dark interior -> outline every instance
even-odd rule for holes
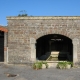
[[[58,51],[59,52],[58,59],[60,61],[64,60],[64,61],[68,60],[66,61],[72,61],[73,59],[73,49],[72,40],[69,38],[65,36],[57,34],[49,34],[51,35],[47,35],[40,37],[41,38],[37,39],[36,48],[36,58],[39,60],[47,60],[48,58],[51,54],[51,52],[57,52]]]
[[[3,62],[4,60],[4,32],[0,31],[0,62]]]

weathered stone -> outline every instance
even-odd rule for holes
[[[50,34],[60,34],[65,36],[73,40],[73,43],[75,43],[75,44],[72,44],[74,45],[76,44],[74,47],[74,52],[73,50],[74,54],[73,52],[74,60],[73,58],[74,63],[76,60],[74,61],[75,57],[75,54],[78,62],[79,60],[80,62],[80,58],[78,57],[77,56],[78,54],[80,57],[80,43],[77,44],[74,42],[75,37],[77,39],[78,39],[79,42],[80,40],[80,16],[76,16],[70,17],[68,16],[64,17],[66,16],[61,17],[57,16],[58,17],[52,16],[54,17],[33,17],[27,16],[29,17],[7,17],[8,23],[8,48],[9,62],[12,63],[24,63],[24,62],[26,63],[30,61],[35,61],[36,52],[35,50],[35,46],[36,40],[42,36]],[[31,41],[31,38],[35,39]],[[75,47],[76,47],[76,49],[75,51]],[[76,52],[76,54],[74,53]],[[20,55],[22,56],[19,56]]]

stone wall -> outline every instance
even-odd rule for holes
[[[27,16],[29,17],[7,17],[8,23],[8,47],[9,63],[27,63],[32,61],[31,56],[31,44],[30,40],[31,38],[35,39],[35,41],[42,36],[50,34],[60,34],[68,37],[73,40],[73,39],[77,39],[79,43],[80,41],[80,18],[79,16],[75,17],[77,16],[71,17],[68,16],[64,17],[57,17],[59,16],[55,17],[31,17]],[[78,62],[80,59],[80,44],[76,42],[75,44],[77,44],[77,50]]]

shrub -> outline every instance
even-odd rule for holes
[[[48,67],[48,66],[47,62],[42,62],[43,65],[44,63],[47,69]]]
[[[61,69],[65,69],[66,67],[66,63],[64,62],[58,62],[57,67],[57,68]]]
[[[73,66],[73,62],[67,62],[67,64],[71,65],[72,68]]]
[[[37,62],[33,64],[33,69],[42,69],[42,62]]]
[[[58,62],[57,67],[57,68],[62,69],[66,69],[68,65],[71,65],[72,68],[73,64],[74,63],[70,62],[64,61],[66,62]]]
[[[39,62],[35,62],[33,65],[33,69],[42,69],[42,65],[45,64],[46,68],[48,68],[48,66],[47,62],[40,61],[42,62],[37,61]]]

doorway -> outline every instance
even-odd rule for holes
[[[0,62],[4,62],[4,32],[2,31],[0,31]]]
[[[37,39],[36,48],[36,59],[41,60],[47,60],[51,54],[52,53],[58,53],[57,60],[60,61],[67,61],[65,60],[69,61],[73,61],[73,47],[72,40],[69,38],[63,35],[57,34],[48,34],[50,35],[46,35],[41,37]],[[54,62],[54,59],[53,60]]]

